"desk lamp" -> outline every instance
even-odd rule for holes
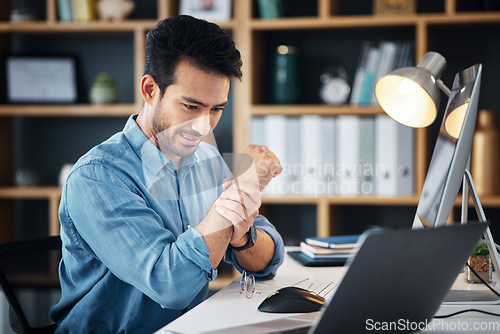
[[[446,59],[436,52],[427,52],[416,67],[406,67],[397,69],[378,80],[375,89],[375,94],[378,101],[383,110],[396,121],[404,125],[417,128],[429,126],[436,119],[439,102],[439,92],[440,88],[449,98],[441,130],[450,141],[457,142],[461,134],[462,127],[469,132],[462,135],[472,139],[477,111],[477,100],[482,68],[480,63],[457,74],[453,87],[453,93],[443,82],[440,78],[446,67]],[[471,176],[468,168],[469,162],[467,162],[462,184],[462,224],[467,223],[468,201],[470,188],[472,199],[480,222],[486,222],[486,218]],[[489,228],[487,228],[484,237],[484,241],[488,246],[497,276],[497,281],[500,282],[499,256]],[[471,113],[469,119],[473,119],[473,125],[465,129],[465,119],[467,112]],[[461,82],[474,82],[474,85],[458,85],[458,90],[455,86]],[[465,159],[470,160],[470,147],[467,152],[460,152],[466,154]],[[433,221],[434,225],[438,225],[443,222]]]

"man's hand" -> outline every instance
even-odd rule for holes
[[[222,185],[224,191],[212,206],[207,215],[200,224],[195,227],[203,237],[207,246],[211,263],[213,268],[217,267],[225,254],[228,244],[234,247],[238,247],[242,246],[247,242],[246,233],[250,228],[258,214],[258,210],[261,204],[260,192],[259,187],[257,182],[252,182],[255,178],[255,168],[252,162],[253,172],[253,177],[249,178],[250,182],[244,182],[244,178],[235,180],[225,179]],[[238,262],[244,269],[255,272],[261,271],[268,266],[274,256],[275,248],[273,239],[263,230],[257,229],[258,237],[254,247],[235,253]]]
[[[260,192],[268,185],[272,178],[280,174],[283,170],[280,161],[274,153],[269,150],[267,146],[257,145],[248,145],[244,152],[244,153],[252,158],[255,167],[256,175],[259,184]],[[249,173],[249,171],[253,169],[248,162],[243,159],[236,173],[238,180],[240,175],[244,175]]]
[[[258,214],[261,203],[260,192],[255,183],[251,183],[226,180],[223,184],[224,191],[219,197],[215,203],[216,211],[225,218],[229,220],[233,225],[233,233],[229,243],[236,248],[246,243],[246,239],[245,234],[250,228]]]

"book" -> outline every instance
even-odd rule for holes
[[[310,256],[317,255],[339,255],[339,254],[343,255],[350,254],[354,248],[328,248],[316,246],[308,244],[305,242],[301,242],[300,244],[300,248],[302,252]]]
[[[337,116],[336,147],[336,162],[337,167],[336,174],[336,178],[338,190],[338,194],[342,196],[355,196],[360,194],[360,184],[361,178],[360,167],[360,142],[361,136],[360,132],[361,116],[351,115],[341,115]]]
[[[259,0],[258,3],[258,7],[261,20],[262,19],[274,19],[279,18],[280,14],[279,13],[279,8],[278,1],[276,0]]]
[[[321,156],[321,142],[322,144],[321,131],[322,117],[318,115],[300,115],[301,158],[303,171],[302,172],[302,190],[303,194],[317,196],[319,190],[324,187],[320,172]]]
[[[286,144],[287,136],[286,131],[287,121],[287,117],[283,115],[268,115],[264,117],[264,129],[265,145],[276,155],[283,165],[288,164],[287,149],[287,142]],[[287,171],[273,178],[265,190],[265,195],[283,195],[289,192],[289,186],[287,178]]]
[[[358,105],[363,84],[365,79],[365,75],[368,57],[372,46],[371,42],[365,41],[361,44],[360,56],[358,60],[358,66],[357,66],[353,82],[352,90],[351,91],[350,104]]]
[[[355,247],[361,234],[354,234],[352,235],[344,235],[324,237],[310,237],[305,239],[305,243],[310,245],[322,247],[326,248],[339,249],[343,248],[346,249],[351,249]]]
[[[72,7],[72,0],[58,0],[57,3],[58,14],[59,22],[70,22],[73,20]]]
[[[315,254],[306,250],[301,250],[301,253],[308,257],[312,259],[346,259],[350,256],[350,252],[348,253],[328,254]]]
[[[415,189],[414,185],[415,181],[414,162],[414,157],[415,147],[414,143],[415,131],[413,128],[397,123],[397,138],[398,146],[396,154],[397,158],[396,174],[397,184],[397,195],[410,195],[414,193]]]
[[[258,117],[253,117],[251,120],[250,131],[249,142],[250,144],[259,145],[265,145],[266,141],[265,137],[264,124],[264,117],[260,116],[256,116]]]
[[[73,12],[72,14],[74,21],[83,23],[92,21],[96,19],[96,15],[95,8],[96,10],[96,5],[94,0],[73,0],[71,8],[72,8]]]
[[[288,255],[299,263],[304,266],[311,267],[339,266],[343,266],[346,262],[349,256],[337,258],[317,258],[313,259],[303,253],[299,250],[292,250],[287,252]]]
[[[319,190],[318,194],[337,194],[336,172],[335,174],[336,164],[335,157],[336,153],[336,149],[335,145],[336,141],[336,116],[322,116],[321,127],[321,161],[320,176],[322,180],[322,186]]]
[[[359,94],[359,98],[357,104],[361,106],[367,106],[371,105],[372,97],[374,93],[374,88],[376,81],[377,70],[379,65],[380,59],[380,51],[378,47],[371,47],[368,52],[363,80]]]
[[[413,56],[413,43],[409,41],[404,41],[406,42],[402,42],[399,48],[399,52],[395,60],[394,69],[398,68],[412,66],[414,65]]]
[[[301,194],[302,192],[301,149],[300,121],[299,117],[293,116],[288,116],[286,120],[286,161],[281,161],[284,175],[285,174],[288,181],[288,194]],[[277,159],[283,159],[279,155]]]
[[[409,195],[414,193],[414,169],[413,165],[414,145],[414,129],[398,123],[387,115],[377,115],[375,119],[376,135],[375,143],[376,167],[376,180],[375,193],[379,196],[386,196]]]
[[[375,137],[375,122],[374,117],[366,116],[361,118],[360,127],[360,195],[373,195],[375,192]]]
[[[379,46],[380,52],[380,60],[377,68],[374,85],[374,87],[377,81],[390,72],[394,69],[395,62],[396,62],[395,58],[397,53],[398,46],[395,42],[387,41],[382,41]],[[371,105],[377,106],[378,102],[374,93],[372,93],[371,100]]]

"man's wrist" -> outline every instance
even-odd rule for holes
[[[240,247],[246,244],[248,239],[248,237],[246,233],[240,239],[234,242],[231,242],[230,245],[232,247]]]
[[[254,246],[257,239],[257,231],[255,225],[252,224],[252,225],[246,234],[247,238],[246,243],[238,247],[231,245],[229,246],[234,250],[232,251],[237,251],[237,252],[245,250]]]

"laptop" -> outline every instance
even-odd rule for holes
[[[347,263],[348,268],[332,298],[325,306],[310,328],[295,329],[289,333],[300,333],[329,334],[333,331],[340,333],[348,333],[377,332],[377,327],[385,333],[390,332],[385,325],[391,324],[396,325],[397,332],[412,332],[411,327],[404,324],[430,323],[474,248],[485,231],[487,223],[472,222],[465,225],[454,225],[428,229],[380,231],[370,232],[362,236],[363,240],[360,249]]]

